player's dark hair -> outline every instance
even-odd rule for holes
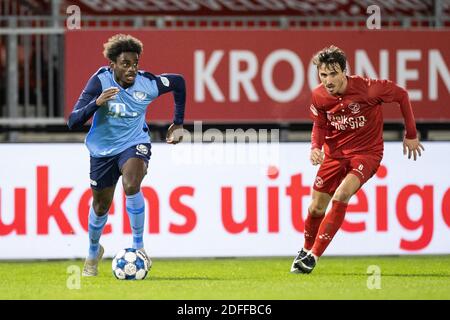
[[[346,56],[344,52],[339,48],[333,45],[332,46],[327,47],[316,53],[312,60],[313,64],[317,66],[318,68],[324,64],[327,67],[334,69],[334,65],[338,64],[343,72],[346,68]]]
[[[141,41],[134,37],[130,35],[121,34],[117,34],[108,39],[108,41],[104,44],[104,48],[103,55],[111,61],[116,62],[117,57],[124,52],[134,52],[140,55],[143,50],[143,45]]]

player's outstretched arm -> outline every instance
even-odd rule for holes
[[[324,159],[324,154],[321,150],[317,148],[313,148],[311,151],[310,156],[310,160],[313,165],[315,165],[322,164]]]
[[[87,84],[74,107],[72,112],[69,117],[67,125],[71,130],[75,128],[81,127],[97,110],[99,107],[96,102],[97,97],[98,97],[103,93],[101,92],[102,88],[101,83],[97,76],[92,76],[89,80]]]
[[[421,150],[423,151],[425,150],[423,146],[420,142],[418,138],[412,139],[408,139],[405,137],[403,141],[403,153],[404,155],[408,154],[408,159],[410,159],[412,155],[415,162],[417,158],[417,155],[421,156]]]
[[[184,117],[186,97],[186,90],[185,81],[182,75],[176,74],[163,74],[156,77],[156,82],[158,86],[159,96],[166,93],[171,92],[173,93],[174,101],[175,102],[173,124],[178,125],[182,125],[184,121]]]
[[[120,89],[116,87],[110,87],[112,88],[105,89],[95,101],[97,106],[101,106],[105,104],[108,101],[115,98],[118,93],[119,93]]]
[[[166,137],[166,142],[170,144],[176,144],[182,141],[183,139],[183,125],[181,125],[171,124],[171,125],[168,130]]]
[[[379,97],[385,102],[397,102],[400,106],[405,125],[406,133],[403,142],[403,153],[404,155],[408,154],[408,159],[411,159],[412,155],[415,162],[417,159],[417,155],[421,156],[421,151],[424,151],[424,148],[417,137],[417,133],[415,120],[410,100],[406,90],[389,80],[372,80],[371,88],[369,89],[370,95]]]
[[[163,74],[156,77],[156,81],[158,86],[159,95],[161,95],[169,92],[173,92],[174,102],[175,102],[174,111],[173,123],[169,128],[166,137],[166,142],[170,144],[176,144],[182,141],[183,137],[183,128],[186,94],[185,80],[184,80],[183,76],[176,74]]]
[[[183,127],[185,107],[186,97],[186,88],[185,81],[182,75],[176,74],[162,74],[157,76],[145,71],[143,75],[151,81],[152,81],[157,85],[158,97],[171,91],[173,94],[175,104],[173,122],[169,128],[166,137],[166,142],[170,144],[176,144],[182,141],[183,137]]]
[[[310,155],[310,159],[311,163],[315,166],[315,165],[322,164],[324,159],[324,152],[322,151],[322,147],[324,143],[326,134],[325,120],[316,117],[314,122],[312,131],[311,136],[311,141],[312,145]]]

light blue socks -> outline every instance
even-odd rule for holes
[[[97,257],[99,246],[99,241],[108,217],[108,212],[102,216],[97,216],[92,206],[91,206],[89,214],[88,222],[89,222],[88,226],[89,242],[89,252],[88,259],[94,259]]]
[[[133,195],[126,196],[126,207],[132,230],[133,238],[133,248],[138,249],[143,248],[143,235],[145,216],[145,207],[144,198],[141,191]]]

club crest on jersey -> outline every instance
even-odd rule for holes
[[[349,109],[351,110],[352,114],[356,114],[360,112],[360,105],[357,103],[350,103],[348,106]]]
[[[317,176],[315,182],[316,187],[320,187],[319,188],[323,186],[323,179],[319,176]]]
[[[147,94],[144,92],[139,91],[135,91],[133,92],[133,96],[136,100],[141,101],[143,101],[145,99]]]
[[[311,112],[316,116],[318,116],[318,112],[314,105],[312,104],[311,103],[310,108]]]
[[[148,153],[148,147],[142,144],[140,144],[136,146],[137,151],[142,154],[147,155]]]

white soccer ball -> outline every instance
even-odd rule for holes
[[[143,280],[147,275],[151,267],[152,262],[147,256],[140,251],[132,248],[128,248],[121,250],[117,253],[112,262],[112,270],[113,274],[117,279],[122,280]]]

